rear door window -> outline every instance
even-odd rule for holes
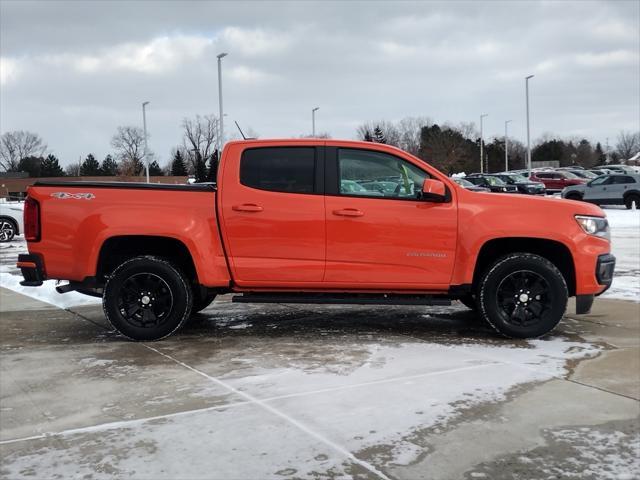
[[[316,150],[312,147],[266,147],[245,150],[242,155],[240,165],[240,183],[248,187],[269,191],[295,193],[315,193],[315,178]]]

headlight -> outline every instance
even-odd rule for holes
[[[581,226],[585,233],[603,238],[610,240],[610,231],[608,222],[606,218],[598,217],[576,215],[575,217],[577,222]]]

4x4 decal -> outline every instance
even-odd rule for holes
[[[95,198],[95,195],[92,193],[76,193],[58,192],[54,192],[50,196],[59,199],[81,199],[90,200]]]

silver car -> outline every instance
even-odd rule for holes
[[[580,200],[585,201],[599,205],[625,205],[628,209],[632,208],[634,202],[639,209],[640,207],[640,174],[615,173],[617,174],[605,175],[596,178],[583,185],[576,185],[567,187],[562,190],[562,197],[573,200]]]

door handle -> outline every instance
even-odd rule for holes
[[[364,212],[354,208],[346,208],[344,209],[334,210],[333,213],[335,215],[340,216],[359,217],[364,216]]]
[[[232,210],[236,211],[245,212],[259,212],[263,211],[263,207],[260,206],[255,204],[242,204],[240,205],[236,205],[232,206]]]

